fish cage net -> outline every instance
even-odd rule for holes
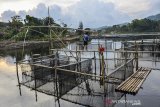
[[[133,74],[133,59],[131,60],[129,60],[126,62],[127,63],[122,65],[118,68],[112,73],[108,76],[119,80],[117,84],[110,82],[114,82],[115,81],[111,81],[109,77],[109,82],[104,82],[106,83],[102,86],[100,86],[100,80],[99,82],[97,77],[97,80],[95,80],[92,78],[87,77],[89,76],[83,76],[83,78],[87,78],[86,80],[79,84],[71,90],[65,93],[61,98],[62,99],[69,101],[73,103],[76,103],[81,105],[94,107],[107,105],[107,101],[110,100],[118,100],[122,98],[124,94],[125,93],[116,92],[114,91],[119,84],[126,79],[131,75]],[[114,106],[115,103],[113,103],[109,105],[112,106]],[[81,80],[81,77],[77,76],[79,77],[75,77],[78,79],[80,78]],[[104,96],[106,93],[107,97]],[[125,71],[124,67],[125,69],[126,67],[126,73]]]
[[[105,83],[103,88],[101,85],[100,87],[100,82],[98,78],[94,80],[95,77],[79,74],[81,73],[75,73],[78,72],[90,74],[93,74],[92,67],[92,59],[86,59],[79,62],[70,61],[70,58],[64,55],[57,55],[59,56],[51,55],[53,56],[45,57],[39,57],[38,59],[27,61],[29,62],[21,63],[19,64],[21,68],[22,74],[22,79],[21,84],[39,92],[49,95],[55,96],[59,99],[61,99],[74,103],[87,106],[91,106],[95,107],[101,105],[105,105],[105,104],[108,99],[110,100],[114,100],[120,99],[123,95],[123,93],[116,92],[114,91],[118,84],[106,83]],[[118,68],[114,72],[109,75],[109,77],[115,78],[121,81],[122,81],[133,73],[133,59],[132,59]],[[108,94],[108,98],[104,97],[104,93]],[[56,70],[54,67],[57,62]],[[74,71],[75,72],[70,72],[70,71]],[[108,80],[112,82],[114,81]],[[126,75],[126,77],[123,76]]]
[[[134,64],[133,66],[134,59],[132,59],[128,61],[116,69],[115,71],[110,74],[109,73],[109,77],[117,79],[119,83],[120,83],[126,79],[131,75],[134,73]]]
[[[134,44],[136,43],[132,44],[134,43],[128,43],[129,45],[124,48],[131,51],[137,50],[138,51],[157,51],[155,50],[159,51],[160,47],[160,43],[158,42],[159,43],[149,42],[143,42],[145,43],[140,43]]]
[[[63,93],[67,92],[67,90],[73,88],[79,84],[87,79],[87,78],[83,76],[79,76],[79,74],[74,73],[70,72],[66,72],[66,70],[75,71],[86,73],[92,73],[92,59],[82,60],[84,61],[78,62],[70,61],[68,57],[62,55],[58,55],[58,58],[56,58],[52,56],[52,58],[48,57],[41,57],[33,60],[27,61],[29,62],[21,63],[19,64],[21,68],[22,74],[22,79],[21,84],[30,88],[35,89],[38,91],[43,92],[47,94],[55,95],[55,92],[53,87],[55,87],[55,82],[58,81],[58,89],[62,90],[60,94],[60,96],[64,94]],[[53,68],[55,67],[55,63],[57,63],[56,67],[59,68],[61,70]],[[62,87],[68,87],[67,89],[63,89]],[[57,72],[55,75],[55,69],[56,71]],[[70,85],[68,84],[69,82],[70,84]]]
[[[92,42],[87,45],[88,48],[86,49],[90,50],[94,50],[99,48],[99,46],[105,47],[105,50],[113,50],[114,49],[113,44],[113,42],[102,42],[100,43],[96,42]],[[77,44],[69,46],[70,49],[72,50],[76,50],[77,47],[77,45],[79,50],[83,50],[84,48],[83,42],[78,42]]]
[[[53,55],[43,56],[41,58],[41,56],[37,58],[33,58],[29,60],[30,63],[35,64],[39,64],[48,66],[53,67],[55,64],[55,58],[56,60],[54,53]],[[68,64],[71,62],[69,57],[64,55],[58,55],[57,53],[57,64],[58,66]]]

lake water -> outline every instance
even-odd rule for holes
[[[42,55],[46,55],[50,52],[48,52],[48,48],[43,48],[45,49],[40,48],[42,49],[26,50],[25,50],[23,58],[22,55],[22,50],[0,52],[0,107],[58,107],[58,103],[57,102],[55,103],[56,98],[52,96],[47,95],[40,93],[38,93],[38,102],[35,101],[35,98],[34,91],[23,86],[22,87],[22,96],[19,95],[19,90],[17,84],[16,67],[14,62],[16,61],[16,54],[18,54],[18,60],[26,59],[30,58],[30,56],[31,52],[36,54],[37,53],[41,53]],[[150,74],[142,86],[142,87],[139,91],[135,96],[126,94],[128,95],[114,92],[114,88],[109,95],[109,97],[99,96],[90,96],[82,97],[82,95],[78,96],[64,95],[65,98],[69,97],[69,99],[77,100],[83,103],[93,105],[96,107],[160,107],[160,70],[152,70]],[[144,60],[153,60],[154,58],[149,54],[143,54],[141,58],[139,60],[139,66],[142,67],[146,67],[160,69],[160,63],[158,58],[156,58],[158,62],[152,61],[141,61]],[[63,107],[83,107],[83,105],[76,104],[69,102],[71,101],[60,100],[60,106]],[[114,47],[112,41],[106,41],[108,42],[107,47],[108,50],[113,50],[115,46],[117,50],[118,49],[121,48],[121,42],[115,42],[116,46],[115,44]],[[107,61],[110,71],[108,72],[112,72],[115,68],[114,65],[114,61]],[[92,87],[97,87],[96,90],[101,90],[101,88],[99,88],[99,83],[97,82],[93,82],[92,80]],[[107,52],[107,58],[112,58],[117,57],[112,53]],[[94,56],[90,53],[87,54],[83,53],[82,57],[92,57]],[[67,46],[67,47],[71,49],[75,49],[75,43],[73,43]],[[87,48],[94,51],[97,46],[95,45],[91,45]],[[73,92],[72,91],[76,94],[77,93],[81,93],[79,92],[74,91],[78,87],[75,87],[74,89],[69,92]],[[99,42],[97,40],[92,40],[92,44]],[[105,41],[101,40],[100,43],[104,42]],[[129,101],[126,103],[122,102],[124,101]],[[85,93],[84,91],[83,94]]]

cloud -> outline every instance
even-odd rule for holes
[[[117,9],[118,9],[122,12],[128,14],[132,19],[137,18],[142,18],[155,14],[160,13],[160,10],[159,6],[160,4],[160,0],[103,0],[101,1],[107,2],[109,1],[113,3]]]
[[[150,3],[151,7],[149,13],[151,14],[160,13],[160,7],[159,9],[160,4],[160,0],[154,0],[150,1]]]
[[[106,25],[111,25],[119,23],[122,23],[129,20],[129,17],[125,14],[121,13],[120,11],[116,9],[114,4],[112,3],[107,3],[102,1],[96,0],[82,0],[73,5],[68,8],[68,12],[66,13],[69,18],[74,22],[78,23],[80,21],[84,22],[84,25],[87,27],[94,27]]]
[[[66,0],[56,0],[52,2],[51,1],[43,0],[38,0],[42,2],[43,3],[39,3],[36,7],[31,8],[30,10],[12,11],[11,10],[5,11],[1,14],[1,20],[6,21],[10,19],[8,18],[16,14],[20,15],[23,19],[27,14],[40,18],[43,18],[47,16],[48,16],[48,4],[50,7],[50,15],[58,22],[63,22],[69,25],[73,24],[72,25],[71,27],[78,27],[80,21],[82,21],[84,25],[84,27],[89,27],[93,28],[102,26],[107,25],[112,25],[126,22],[130,21],[135,18],[143,18],[156,13],[160,12],[160,7],[159,9],[160,1],[158,0],[140,0],[142,1],[136,0],[128,0],[130,1],[124,0],[74,0],[74,2],[75,3],[71,3],[72,0],[68,0],[71,2],[67,2]]]
[[[119,23],[122,23],[130,20],[129,16],[120,12],[120,11],[116,9],[114,4],[112,3],[106,3],[102,1],[96,0],[83,0],[76,2],[76,3],[64,8],[61,7],[57,5],[54,5],[50,6],[50,14],[56,21],[58,20],[63,22],[69,25],[73,25],[70,27],[78,27],[79,22],[82,21],[84,25],[84,27],[90,27],[95,28],[93,27],[98,27],[106,25],[111,25]],[[27,14],[42,18],[47,16],[47,8],[45,4],[42,3],[37,6],[37,7],[33,9],[28,11]]]
[[[7,10],[8,11],[4,11],[1,15],[1,20],[6,22],[12,19],[11,18],[11,17],[16,15],[16,12],[15,11]]]

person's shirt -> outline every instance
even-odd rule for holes
[[[84,41],[88,41],[89,40],[89,36],[86,34],[84,34],[84,38],[83,39]]]

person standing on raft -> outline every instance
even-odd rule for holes
[[[89,42],[89,37],[88,33],[85,33],[83,37],[84,46],[84,50],[85,48],[87,51],[88,40]]]

